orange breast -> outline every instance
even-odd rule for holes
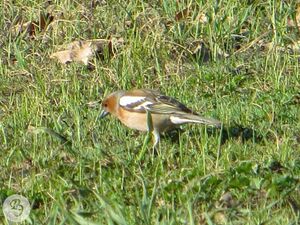
[[[118,111],[118,117],[121,122],[128,127],[134,129],[142,131],[147,131],[146,113],[141,113],[131,112],[127,111],[120,107]]]
[[[147,131],[147,117],[146,113],[139,113],[135,112],[127,111],[122,108],[119,108],[117,117],[118,117],[121,122],[128,127],[134,129],[142,131]],[[158,131],[159,132],[163,132],[171,129],[175,127],[174,124],[172,124],[170,120],[170,116],[165,114],[152,114],[152,121],[154,129]]]

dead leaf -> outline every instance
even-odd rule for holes
[[[66,50],[56,52],[50,55],[50,58],[57,58],[60,63],[65,64],[72,62],[81,62],[85,64],[85,65],[89,65],[89,62],[93,56],[99,55],[103,57],[104,53],[104,49],[107,48],[109,54],[114,55],[115,53],[115,49],[116,49],[125,41],[121,38],[118,39],[99,39],[83,41],[75,41],[69,44],[69,45]]]
[[[51,23],[53,22],[54,18],[54,16],[49,13],[45,14],[45,15],[41,13],[40,16],[39,25],[39,29],[43,31],[44,30],[46,30],[47,26]]]
[[[13,27],[13,33],[17,35],[22,34],[20,33],[25,33],[29,34],[30,38],[31,37],[35,34],[34,29],[34,25],[32,21],[27,22],[23,23],[22,22]]]
[[[270,51],[275,49],[279,51],[291,53],[300,53],[300,40],[294,42],[290,44],[283,46],[276,45],[274,42],[266,42],[263,40],[262,40],[258,42],[258,46],[263,50],[265,50]]]
[[[299,53],[300,51],[300,40],[297,41],[291,44],[287,45],[287,48],[293,52],[294,53]]]
[[[181,11],[177,13],[176,12],[175,19],[177,21],[181,21],[179,20],[186,19],[189,15],[190,17],[190,8],[188,8],[190,7],[186,8]]]
[[[92,9],[97,7],[98,6],[102,6],[108,3],[104,0],[92,0],[90,3],[90,5]]]
[[[29,37],[33,39],[36,36],[37,32],[41,32],[47,29],[47,26],[54,20],[54,16],[49,13],[44,14],[42,11],[39,16],[39,20],[37,21],[31,21],[25,22],[22,20],[16,25],[12,28],[14,34],[17,35],[24,34],[28,34]]]
[[[94,47],[91,42],[87,41],[74,41],[76,42],[72,42],[67,50],[60,51],[52,54],[50,57],[51,58],[57,58],[61,63],[65,64],[73,61],[78,62],[82,62],[86,65],[88,65],[88,63],[89,59],[93,56],[94,52]]]
[[[294,18],[288,18],[287,21],[287,26],[290,27],[300,27],[300,3],[298,3],[296,4],[295,17],[295,21]]]
[[[198,18],[198,19],[200,22],[200,23],[204,24],[208,23],[208,18],[205,13],[199,13]]]
[[[208,19],[206,14],[201,10],[201,12],[195,5],[191,5],[193,6],[190,6],[177,13],[176,12],[175,19],[177,22],[183,20],[191,19],[195,19],[199,21],[200,23],[205,24],[208,22]],[[193,14],[197,9],[199,12],[197,16],[195,17],[193,17]]]

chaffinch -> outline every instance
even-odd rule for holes
[[[154,147],[159,143],[160,137],[160,133],[170,130],[177,127],[182,124],[189,123],[198,123],[220,127],[221,123],[220,121],[203,117],[194,112],[178,101],[173,98],[166,96],[155,90],[145,89],[135,89],[137,90],[123,91],[123,90],[114,92],[107,96],[102,103],[102,111],[99,118],[102,118],[109,114],[109,113],[116,117],[124,124],[128,127],[136,130],[152,132],[155,139]]]

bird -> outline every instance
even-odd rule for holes
[[[185,106],[184,104],[173,98],[162,94],[159,90],[145,89],[135,89],[131,90],[121,90],[113,92],[104,98],[101,104],[102,111],[98,117],[103,118],[109,114],[119,119],[123,124],[132,129],[150,132],[154,135],[154,143],[153,147],[157,147],[160,140],[160,134],[173,129],[183,124],[190,123],[195,123],[213,126],[220,128],[222,123],[218,120],[201,116]]]

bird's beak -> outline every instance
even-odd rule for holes
[[[100,120],[101,119],[108,115],[110,113],[105,111],[105,110],[102,110],[99,116]]]

